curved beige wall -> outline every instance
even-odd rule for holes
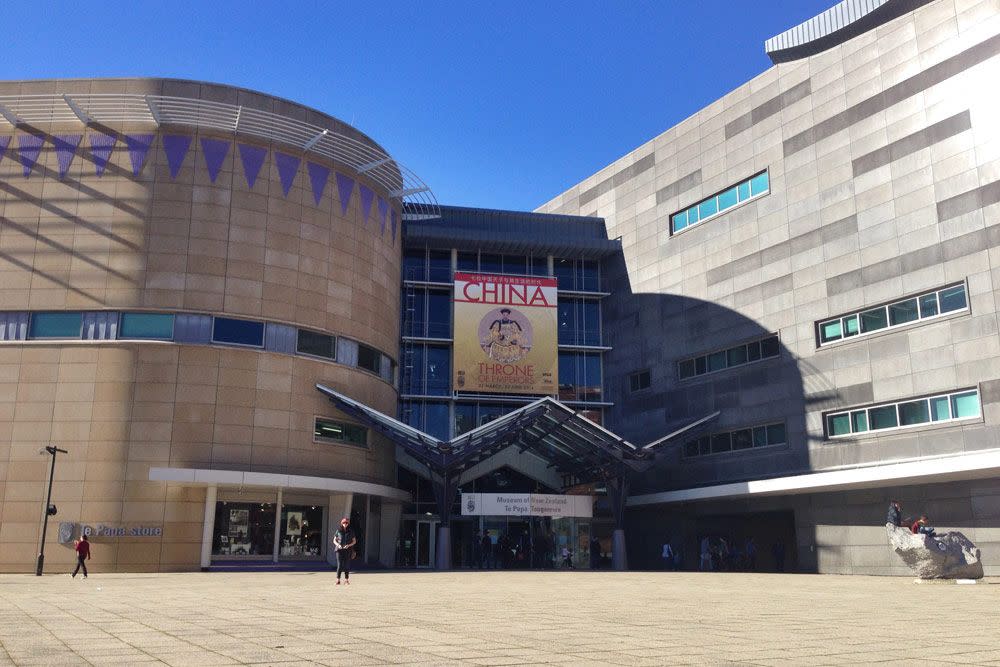
[[[346,215],[342,215],[333,171],[366,182],[349,169],[285,145],[268,145],[250,138],[198,133],[194,128],[113,127],[114,132],[157,132],[142,172],[136,177],[121,139],[102,178],[96,176],[83,126],[19,128],[12,142],[0,167],[0,311],[139,309],[223,314],[297,325],[355,339],[394,357],[398,355],[400,242],[380,233],[376,206],[364,225],[356,185]],[[70,551],[54,543],[59,521],[157,524],[164,527],[164,539],[116,540],[99,545],[95,569],[144,570],[197,568],[205,491],[147,481],[150,466],[215,468],[348,478],[395,485],[393,446],[372,434],[370,450],[312,442],[313,417],[339,414],[313,387],[319,381],[394,415],[397,395],[392,385],[358,368],[257,350],[150,342],[0,342],[0,571],[31,570],[36,555],[48,462],[37,450],[50,443],[71,451],[59,460],[53,498],[60,512],[50,524],[47,560],[56,570],[72,561]],[[155,80],[16,84],[0,83],[0,95],[22,93],[31,86],[71,93],[86,83],[90,92],[144,92],[248,96],[272,112],[295,105],[244,91],[184,82],[186,93]],[[17,159],[17,134],[28,131],[85,134],[68,174],[60,180],[55,152],[47,139],[38,163],[27,180]],[[235,141],[268,148],[268,156],[252,191],[247,186]],[[160,134],[187,134],[195,138],[176,178],[170,176]],[[202,135],[232,142],[217,181],[211,183],[199,140]],[[291,190],[285,198],[273,158],[273,150],[304,157]],[[314,203],[305,160],[328,166],[332,171],[319,206]],[[312,111],[311,122],[323,118],[343,133],[335,120]],[[365,182],[379,197],[390,198],[373,183]]]

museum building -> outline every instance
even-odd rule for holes
[[[373,140],[341,121],[289,101],[225,85],[164,79],[0,81],[0,571],[34,570],[53,469],[46,571],[70,565],[72,540],[84,531],[95,541],[95,570],[128,571],[320,566],[332,560],[329,538],[340,517],[349,515],[358,534],[360,567],[661,567],[661,545],[670,541],[683,568],[699,568],[702,544],[757,545],[757,569],[860,574],[908,574],[886,543],[883,521],[889,498],[901,499],[905,515],[927,513],[938,529],[960,529],[982,548],[987,575],[1000,568],[1000,347],[993,262],[1000,239],[1000,103],[991,88],[1000,75],[1000,13],[992,0],[846,0],[765,44],[775,66],[530,213],[440,206],[427,186]]]

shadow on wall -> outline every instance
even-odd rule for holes
[[[633,480],[632,495],[775,476],[810,470],[810,455],[805,423],[807,400],[797,359],[781,344],[777,356],[680,380],[679,362],[776,334],[734,310],[709,302],[671,294],[632,293],[623,256],[619,255],[607,263],[608,284],[616,287],[603,306],[605,344],[614,348],[605,355],[605,385],[609,400],[616,404],[607,412],[608,427],[639,446],[718,410],[719,417],[703,429],[666,446],[655,467]],[[684,444],[699,436],[771,424],[784,424],[785,443],[685,457]],[[648,389],[630,391],[629,374],[649,368],[652,380]],[[830,400],[830,388],[823,388],[824,400]]]

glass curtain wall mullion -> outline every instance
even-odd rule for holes
[[[961,283],[896,301],[888,304],[862,310],[818,322],[817,329],[819,344],[821,346],[843,340],[847,338],[908,325],[915,322],[931,319],[950,313],[959,312],[968,308],[968,301],[965,284]]]
[[[675,234],[691,226],[722,215],[729,210],[769,192],[769,173],[767,169],[747,179],[729,187],[720,192],[701,200],[670,216],[670,235]]]
[[[981,414],[978,389],[967,389],[953,392],[847,410],[828,413],[824,421],[828,439],[847,437],[854,435],[910,428],[917,426],[979,418]]]

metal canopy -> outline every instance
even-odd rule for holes
[[[592,421],[555,399],[544,397],[448,441],[439,440],[321,384],[315,386],[342,411],[364,423],[401,447],[435,474],[449,479],[504,449],[513,446],[536,454],[565,476],[573,478],[573,483],[623,477],[630,472],[648,469],[662,446],[690,430],[704,425],[718,416],[718,412],[694,421],[687,427],[677,429],[643,447],[638,447]]]
[[[6,123],[14,127],[60,123],[81,123],[86,126],[92,125],[147,124],[158,126],[191,126],[283,143],[302,151],[322,156],[350,168],[357,174],[363,174],[405,204],[403,216],[408,219],[432,220],[440,217],[440,208],[432,192],[417,175],[380,148],[325,127],[287,116],[246,106],[185,97],[120,93],[108,94],[76,94],[70,95],[52,94],[0,95],[0,115]]]

